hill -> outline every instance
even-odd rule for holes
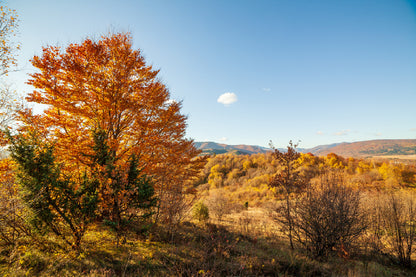
[[[204,152],[201,154],[215,154],[232,153],[240,155],[263,153],[265,153],[272,150],[269,148],[252,145],[231,145],[223,144],[212,142],[195,142],[195,144],[196,148],[200,149]]]
[[[376,140],[347,143],[346,142],[338,144],[325,146],[319,146],[308,150],[312,153],[316,155],[326,155],[332,152],[338,155],[346,157],[376,157],[399,156],[410,156],[416,154],[416,139],[399,139],[395,140]]]
[[[298,151],[305,153],[309,152],[315,155],[323,156],[332,153],[346,157],[375,157],[398,158],[402,157],[409,158],[415,157],[416,153],[416,139],[397,139],[393,140],[375,140],[355,142],[345,142],[326,145],[322,145],[311,148],[299,148]],[[199,149],[203,150],[203,154],[221,154],[225,153],[244,154],[242,155],[249,154],[265,153],[273,149],[252,145],[230,145],[211,142],[195,142],[195,146]],[[286,149],[278,149],[282,151]]]

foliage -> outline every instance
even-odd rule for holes
[[[28,216],[28,211],[18,193],[19,189],[16,183],[14,174],[15,164],[11,159],[4,159],[0,161],[0,227],[0,241],[7,245],[16,245],[20,239],[26,236],[31,236],[31,231],[26,221],[26,217]]]
[[[100,190],[102,202],[99,206],[104,222],[112,228],[116,233],[118,242],[119,237],[129,229],[134,222],[137,225],[147,225],[145,224],[140,224],[140,221],[147,220],[153,213],[151,209],[157,205],[157,200],[154,196],[154,189],[151,180],[145,175],[143,175],[137,167],[139,161],[134,154],[128,162],[129,166],[125,168],[115,165],[115,158],[114,153],[107,144],[105,137],[106,135],[104,131],[99,129],[93,131],[94,146],[93,147],[94,153],[92,157],[93,164],[91,166],[94,170],[93,175],[94,179],[99,181]],[[122,172],[126,169],[127,173]]]
[[[293,164],[301,180],[312,180],[317,183],[313,186],[315,195],[308,200],[317,205],[317,210],[309,215],[317,216],[326,212],[325,205],[319,202],[318,191],[323,198],[323,189],[320,182],[330,178],[326,175],[335,170],[339,182],[331,182],[335,187],[326,193],[327,198],[336,197],[343,200],[345,205],[334,206],[345,212],[351,212],[355,217],[357,225],[346,223],[345,229],[341,228],[339,232],[359,230],[363,227],[370,225],[367,233],[341,239],[342,244],[338,244],[326,254],[336,253],[342,256],[349,257],[356,251],[360,251],[357,245],[366,246],[374,245],[374,242],[363,242],[375,228],[383,234],[378,243],[383,245],[380,249],[392,251],[391,243],[386,243],[394,238],[392,232],[383,231],[383,227],[375,227],[371,224],[377,221],[369,219],[366,224],[360,225],[363,219],[373,213],[362,210],[362,205],[370,205],[371,200],[381,193],[388,192],[393,188],[402,188],[409,191],[416,185],[416,167],[411,164],[407,164],[386,160],[346,158],[333,154],[322,157],[300,153],[298,158]],[[288,229],[281,217],[285,214],[286,190],[282,187],[274,187],[268,186],[273,179],[273,174],[282,172],[285,168],[273,157],[273,153],[245,155],[234,155],[228,154],[211,156],[195,184],[210,209],[210,213],[214,214],[215,205],[211,205],[211,199],[217,191],[221,191],[221,197],[228,196],[231,206],[238,205],[242,206],[246,202],[250,203],[250,210],[269,208],[274,219],[278,218],[276,232],[280,235],[279,229],[286,230]],[[297,189],[291,193],[290,203],[294,208],[296,202],[302,201],[306,203],[308,198],[302,198],[302,189]],[[250,231],[262,229],[261,222],[254,222],[252,217],[243,217],[240,222],[245,226],[245,220],[250,221]],[[313,250],[305,240],[306,235],[302,234],[304,244],[312,254]],[[232,215],[227,217],[227,222],[235,216],[234,210]],[[282,211],[279,217],[275,217],[278,210]],[[293,208],[291,216],[295,217],[296,212]],[[328,205],[336,205],[328,200]],[[349,196],[352,200],[346,203]],[[332,222],[335,226],[339,221]],[[385,218],[381,214],[378,218]],[[209,180],[215,180],[214,184]],[[366,194],[366,198],[361,197]],[[297,233],[301,233],[297,228]]]
[[[80,44],[71,44],[63,51],[58,47],[45,47],[41,56],[35,56],[30,62],[40,71],[31,75],[29,82],[36,89],[28,95],[27,101],[44,104],[48,106],[42,115],[35,115],[29,110],[22,113],[22,119],[26,124],[25,128],[36,129],[42,135],[54,143],[58,162],[62,164],[62,171],[71,173],[76,180],[85,171],[90,171],[91,157],[94,143],[93,130],[102,130],[116,168],[122,168],[125,175],[128,171],[129,159],[134,156],[138,158],[138,168],[142,169],[143,173],[152,176],[156,192],[172,189],[183,184],[192,177],[203,164],[205,158],[198,158],[199,151],[195,149],[192,141],[185,138],[186,117],[180,113],[181,103],[169,100],[169,90],[157,78],[158,71],[147,65],[139,50],[133,50],[131,35],[120,33],[102,37],[98,42],[88,38]]]
[[[48,105],[42,115],[34,115],[31,110],[21,111],[23,126],[18,132],[25,134],[35,130],[53,146],[56,159],[61,171],[77,188],[85,175],[98,181],[99,211],[103,219],[119,233],[136,217],[148,217],[150,213],[144,211],[155,205],[154,193],[163,201],[163,197],[173,191],[184,192],[184,187],[203,165],[206,158],[196,156],[200,153],[193,145],[193,141],[185,138],[186,117],[180,113],[181,103],[169,100],[169,90],[157,78],[158,71],[147,65],[140,51],[132,49],[132,37],[128,34],[120,33],[104,36],[98,41],[87,39],[80,44],[71,44],[64,49],[52,46],[43,48],[42,56],[36,56],[30,61],[39,71],[33,74],[28,82],[36,89],[26,97],[28,101]],[[163,213],[166,206],[160,206],[158,211]],[[151,182],[144,176],[151,176]]]
[[[374,155],[403,155],[416,154],[416,146],[409,146],[393,145],[389,145],[389,147],[378,149],[372,150],[360,151],[361,154]]]
[[[31,222],[35,229],[42,232],[52,231],[54,233],[75,249],[79,251],[81,240],[89,224],[94,219],[98,198],[97,189],[98,183],[85,177],[77,184],[73,182],[60,171],[60,166],[56,163],[54,153],[54,147],[41,141],[34,133],[29,136],[25,136],[10,137],[11,145],[11,155],[18,167],[18,177],[19,183],[22,187],[22,197],[28,206],[32,211],[33,216]]]
[[[244,155],[236,155],[228,154],[211,156],[198,178],[193,184],[202,191],[220,188],[225,190],[229,195],[230,201],[242,204],[247,201],[256,206],[261,206],[265,203],[284,198],[285,192],[284,187],[270,187],[273,176],[284,169],[274,158],[272,153]],[[294,164],[301,180],[310,180],[328,171],[335,169],[340,172],[346,185],[362,190],[388,190],[393,187],[414,187],[416,183],[416,165],[400,163],[395,161],[367,159],[344,158],[340,156],[330,155],[321,157],[306,153],[300,153],[299,157]],[[297,196],[295,191],[292,196]]]
[[[271,154],[242,155],[224,154],[226,155],[217,155],[209,158],[207,163],[194,184],[200,191],[205,191],[205,188],[209,188],[209,190],[224,189],[229,197],[230,204],[242,205],[246,202],[260,204],[274,199],[274,192],[270,190],[268,185],[272,174],[279,170],[280,166],[275,162]],[[244,163],[249,165],[244,168]]]
[[[192,214],[194,218],[198,220],[200,222],[206,222],[209,218],[209,210],[207,206],[201,201],[198,201],[194,206],[192,210]]]

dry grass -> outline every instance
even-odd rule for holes
[[[295,251],[290,250],[289,243],[272,217],[271,207],[257,206],[241,207],[224,216],[220,221],[212,217],[208,223],[199,223],[188,218],[172,234],[166,226],[160,225],[153,229],[148,237],[139,236],[133,233],[129,234],[125,243],[117,247],[112,233],[98,224],[88,231],[82,245],[82,252],[78,255],[72,252],[59,249],[53,237],[48,237],[43,250],[29,241],[23,242],[14,248],[0,247],[0,276],[146,276],[412,276],[413,272],[393,264],[391,260],[374,256],[368,247],[364,247],[347,256],[332,256],[326,261],[316,261],[299,245],[295,245]],[[361,245],[365,245],[364,239]]]
[[[279,235],[279,228],[274,223],[266,209],[260,208],[248,208],[247,210],[236,212],[226,217],[220,225],[211,223],[201,224],[194,222],[183,222],[172,237],[163,226],[156,227],[148,238],[141,238],[131,233],[123,245],[116,247],[113,235],[98,225],[88,232],[83,243],[83,251],[79,255],[51,247],[46,250],[40,250],[37,246],[29,244],[22,245],[17,249],[2,249],[0,256],[0,275],[7,276],[196,276],[393,276],[408,276],[411,272],[381,264],[369,257],[353,257],[345,258],[334,256],[324,263],[311,259],[301,248],[291,251],[287,240]]]

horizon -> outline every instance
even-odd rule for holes
[[[172,100],[182,101],[182,113],[188,116],[187,136],[195,141],[215,141],[230,145],[246,144],[267,147],[270,140],[277,146],[300,140],[303,149],[346,141],[352,142],[388,139],[416,139],[416,79],[416,4],[413,0],[347,1],[321,1],[314,3],[305,0],[295,1],[173,1],[80,1],[14,0],[5,4],[17,12],[20,20],[18,40],[21,44],[18,61],[20,71],[10,74],[9,80],[21,95],[28,93],[32,88],[24,84],[28,77],[34,70],[28,60],[40,53],[43,45],[59,45],[64,47],[69,43],[79,43],[87,37],[98,38],[110,30],[116,32],[129,31],[133,38],[133,48],[140,48],[147,62],[161,71],[159,77],[170,90]]]
[[[416,142],[416,139],[371,139],[373,140],[355,141],[350,141],[352,142],[347,141],[343,141],[326,144],[318,144],[311,147],[302,147],[301,142],[300,143],[296,148],[306,150],[311,149],[322,146],[327,146],[334,145],[358,143],[362,142],[381,141],[385,141],[406,140],[415,140]],[[252,146],[266,148],[271,149],[270,146],[252,145],[244,144],[238,143],[240,144],[229,144],[221,142],[211,141],[194,141],[194,143],[213,143],[226,145],[233,146],[239,146],[243,145],[244,146]],[[287,147],[287,143],[286,145],[283,144],[281,145],[276,146],[276,148],[283,149]]]

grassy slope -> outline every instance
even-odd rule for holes
[[[288,246],[287,239],[279,234],[278,229],[268,217],[266,208],[259,204],[255,209],[254,200],[250,199],[250,207],[248,211],[239,211],[227,216],[221,223],[222,228],[212,224],[199,224],[188,222],[181,224],[174,235],[168,234],[166,226],[161,225],[155,228],[147,239],[133,234],[129,235],[125,244],[117,248],[113,235],[102,227],[96,226],[87,233],[84,239],[82,252],[78,255],[59,248],[53,237],[44,238],[36,244],[31,241],[23,241],[13,248],[0,245],[0,276],[203,276],[344,276],[410,276],[415,273],[398,268],[389,261],[378,257],[372,257],[364,251],[359,256],[351,253],[350,257],[333,257],[327,262],[313,261],[300,248],[292,252]],[[259,170],[266,161],[261,155],[246,157],[252,160],[252,164],[259,164],[254,168],[247,168],[247,184],[251,184],[249,178],[256,178],[255,172]],[[245,157],[223,156],[232,165],[243,167]],[[253,191],[257,186],[245,186],[237,183],[229,187],[248,195],[247,187]],[[254,194],[257,198],[262,197]]]
[[[358,260],[335,257],[326,262],[320,262],[309,259],[303,252],[289,250],[286,240],[275,236],[269,237],[265,234],[261,236],[251,236],[246,233],[212,224],[196,224],[187,222],[181,225],[173,237],[165,232],[162,226],[154,230],[153,235],[146,239],[139,239],[133,235],[129,236],[126,242],[121,247],[116,247],[113,238],[109,232],[104,229],[98,228],[89,232],[85,238],[83,252],[77,256],[72,252],[60,250],[51,244],[41,251],[37,245],[23,245],[9,252],[3,249],[0,260],[0,274],[6,276],[279,276],[393,276],[406,276],[412,273],[392,267],[388,267],[373,261]]]

